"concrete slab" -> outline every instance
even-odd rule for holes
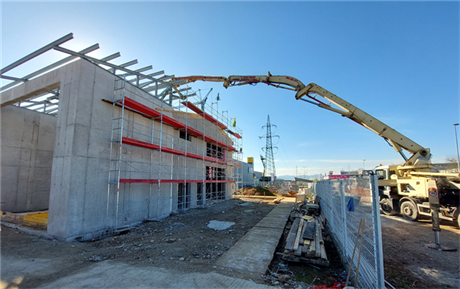
[[[293,202],[287,201],[280,204],[245,235],[228,251],[217,261],[217,265],[222,267],[231,268],[237,270],[260,274],[264,275],[271,261],[284,229],[286,223],[293,206]]]
[[[175,270],[151,267],[152,268],[143,268],[126,264],[109,261],[103,261],[75,274],[64,277],[54,282],[38,287],[42,289],[61,288],[69,288],[69,283],[74,288],[198,288],[262,288],[271,288],[262,284],[258,284],[252,281],[222,275],[214,272],[206,273],[186,273]]]
[[[286,223],[287,218],[289,215],[289,213],[286,217],[284,216],[267,216],[263,219],[256,225],[258,227],[273,228],[277,229],[276,228],[284,227]]]
[[[228,222],[212,220],[208,223],[207,227],[216,230],[225,230],[229,228],[235,224],[234,222]]]

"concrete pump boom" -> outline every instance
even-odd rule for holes
[[[314,83],[305,85],[299,80],[293,77],[287,76],[272,76],[269,72],[267,76],[254,75],[225,77],[219,76],[215,77],[209,76],[192,76],[172,78],[171,81],[178,80],[185,80],[184,84],[197,81],[203,81],[222,82],[225,88],[242,85],[264,83],[276,87],[296,91],[295,98],[316,105],[321,108],[329,110],[348,118],[372,131],[387,140],[396,151],[401,154],[405,161],[403,165],[398,168],[401,170],[409,170],[415,167],[420,168],[429,168],[431,164],[431,156],[429,148],[425,148],[398,132],[389,126],[356,107],[325,89]],[[413,154],[408,158],[403,154],[403,149]],[[332,102],[341,109],[330,106]],[[304,95],[309,99],[303,99]],[[324,98],[319,100],[318,96]]]

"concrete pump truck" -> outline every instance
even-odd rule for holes
[[[180,94],[177,86],[197,81],[204,81],[223,82],[224,87],[263,83],[275,87],[296,91],[295,98],[339,114],[352,120],[377,134],[386,140],[404,159],[404,163],[400,165],[380,166],[375,169],[378,179],[381,210],[388,215],[399,213],[409,220],[417,220],[420,215],[433,216],[433,230],[439,231],[439,219],[456,222],[460,227],[459,210],[460,188],[460,174],[437,173],[432,171],[434,167],[431,162],[430,149],[423,147],[382,122],[337,96],[316,84],[312,83],[305,85],[296,78],[288,76],[272,76],[269,72],[267,76],[254,75],[221,77],[205,76],[174,77],[171,81],[183,80],[173,88]],[[410,153],[409,158],[404,154],[403,149]],[[334,103],[338,108],[330,106]]]

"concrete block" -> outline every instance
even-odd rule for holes
[[[37,148],[42,150],[46,150],[53,151],[56,141],[56,129],[57,117],[45,114],[40,114],[40,128],[38,138],[38,144]]]
[[[80,87],[79,83],[80,79],[79,80],[79,75],[75,75],[75,78],[70,86],[70,89],[69,94],[64,95],[60,95],[60,100],[64,97],[68,98],[66,102],[67,106],[65,107],[61,110],[61,106],[60,108],[60,112],[65,113],[66,119],[66,125],[74,125],[76,120],[77,114],[77,109],[79,94],[79,87]]]
[[[112,113],[113,109],[113,106],[107,103],[102,101],[99,97],[95,96],[93,103],[91,114],[92,115],[91,120],[91,126],[93,129],[97,129],[105,131],[110,131],[112,127],[112,121],[113,117]]]
[[[108,164],[101,163],[99,159],[95,158],[88,158],[87,164],[86,181],[85,187],[83,191],[85,195],[83,209],[84,212],[83,225],[85,232],[101,229],[108,225],[109,225],[107,218],[107,188]]]
[[[63,71],[60,74],[60,80],[62,85],[64,85],[75,81],[76,76],[78,79],[78,73],[80,69],[82,60],[81,59],[67,65],[63,67]]]
[[[5,166],[18,166],[20,162],[20,157],[21,149],[18,147],[14,147],[6,146],[2,145],[0,148],[1,152],[1,163],[2,167]]]
[[[102,101],[102,99],[113,100],[114,91],[113,90],[113,86],[114,80],[113,75],[109,74],[111,76],[111,80],[107,80],[106,77],[100,75],[102,71],[102,73],[108,74],[108,73],[97,68],[95,78],[92,107],[91,116],[91,126],[93,129],[106,130],[110,130],[112,125],[111,121],[113,117],[113,105]]]
[[[36,145],[38,140],[38,137],[39,123],[36,118],[37,112],[33,112],[29,110],[24,114],[24,118],[22,124],[24,126],[23,131],[21,146],[23,148],[33,149]]]
[[[171,196],[172,192],[173,184],[161,184],[159,192],[158,205],[157,209],[159,219],[164,218],[168,216],[172,213],[172,207]],[[176,187],[177,189],[177,184]]]
[[[22,138],[24,127],[22,124],[24,123],[24,114],[26,109],[23,109],[12,106],[2,107],[0,112],[1,120],[1,133],[0,131],[1,138],[1,142],[2,146],[21,147],[22,142]]]
[[[72,83],[61,84],[59,99],[59,110],[57,115],[56,126],[63,126],[67,125],[67,112],[69,109],[69,102],[71,97],[71,93]]]
[[[91,123],[93,98],[94,77],[95,71],[95,66],[86,61],[82,63],[80,72],[79,87],[77,102],[75,122],[76,123],[86,126],[90,126]]]
[[[2,211],[6,211],[15,212],[15,207],[17,192],[17,188],[19,172],[19,166],[10,166],[2,165],[1,180],[1,203],[0,203]]]
[[[87,158],[85,157],[73,156],[71,159],[71,166],[70,164],[71,172],[71,177],[67,179],[70,183],[69,185],[67,209],[67,226],[66,230],[69,235],[77,235],[83,233],[82,229],[83,212],[85,195],[86,195],[85,189],[86,185],[87,167]]]
[[[51,186],[51,171],[52,173],[51,167],[46,167],[44,168],[36,169],[35,168],[33,177],[34,183],[33,192],[40,191],[47,191],[49,195],[49,193]]]
[[[71,166],[70,157],[54,157],[53,162],[51,184],[49,207],[49,212],[48,233],[54,236],[66,237],[67,209],[67,205],[69,197],[69,190],[70,184],[69,180],[71,173]]]
[[[90,136],[90,127],[78,124],[75,124],[74,129],[74,133],[72,147],[72,155],[77,156],[87,157],[88,153],[88,149]]]
[[[49,207],[49,199],[50,195],[49,193],[49,189],[47,190],[34,192],[34,193],[31,200],[33,208],[26,210],[29,211],[34,211],[47,210]]]
[[[64,152],[63,157],[72,156],[73,150],[75,148],[73,148],[75,133],[75,126],[74,124],[72,125],[68,125],[64,127],[61,129],[61,133],[64,133]]]
[[[190,186],[191,193],[190,196],[190,207],[192,208],[196,208],[197,206],[197,184],[195,183],[191,183]]]
[[[104,131],[91,127],[89,133],[89,138],[88,157],[94,157],[104,159],[108,159],[110,156],[110,129]]]
[[[34,164],[33,163],[31,159],[32,155],[32,150],[27,148],[21,148],[20,151],[19,166],[22,167],[29,167]]]
[[[51,171],[52,165],[53,155],[53,151],[51,150],[37,150],[35,156],[35,167],[38,168],[49,168]]]
[[[27,206],[28,198],[30,194],[30,183],[28,179],[30,173],[33,168],[27,167],[19,167],[19,170],[16,197],[16,202],[15,206],[16,210],[22,211],[26,211]]]
[[[57,156],[61,156],[61,157],[65,155],[64,151],[65,149],[65,136],[66,136],[65,132],[67,125],[67,112],[69,104],[71,84],[66,84],[61,88],[60,93],[59,110],[56,121],[56,143],[54,149],[54,155]]]

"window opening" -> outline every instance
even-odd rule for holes
[[[191,135],[186,133],[185,131],[180,130],[179,133],[180,135],[178,136],[182,139],[186,139],[187,141],[191,141]]]

